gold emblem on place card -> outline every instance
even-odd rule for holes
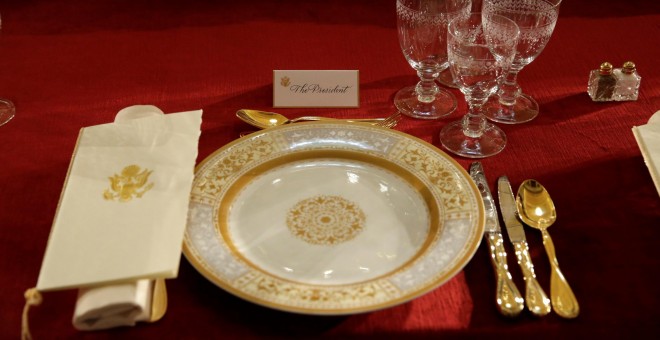
[[[281,78],[281,80],[280,84],[284,87],[288,87],[290,84],[290,78],[286,76],[285,76]]]
[[[356,237],[364,228],[366,218],[364,213],[358,205],[339,196],[334,196],[320,195],[300,201],[289,211],[286,222],[289,229],[293,235],[311,244],[324,245],[332,245],[348,241]]]
[[[110,189],[106,189],[103,194],[104,199],[113,201],[126,202],[130,201],[134,198],[140,198],[148,191],[153,188],[154,182],[148,183],[149,177],[153,171],[145,168],[144,170],[137,165],[129,165],[122,170],[120,174],[114,174],[112,177],[108,177],[110,181]]]

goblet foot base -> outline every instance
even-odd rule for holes
[[[514,105],[503,105],[498,101],[496,96],[487,102],[483,107],[485,116],[492,121],[505,124],[518,124],[528,122],[534,119],[539,114],[539,104],[530,96],[522,93],[517,99]]]
[[[455,82],[453,78],[452,74],[449,68],[446,69],[440,73],[439,77],[435,79],[440,83],[440,84],[446,87],[453,88],[458,88],[458,86]]]
[[[446,125],[441,131],[439,136],[441,144],[449,151],[460,156],[471,158],[483,158],[495,155],[502,151],[506,144],[506,135],[502,130],[493,124],[487,123],[485,129],[480,137],[469,137],[464,134],[462,119]]]
[[[14,117],[15,113],[15,108],[14,104],[10,101],[5,99],[0,99],[0,127],[8,122]]]
[[[394,103],[399,112],[409,117],[421,119],[437,119],[448,116],[450,114],[456,109],[457,105],[456,97],[451,93],[444,89],[440,89],[435,96],[433,101],[428,103],[419,101],[415,86],[410,86],[402,89],[397,92],[394,99]]]

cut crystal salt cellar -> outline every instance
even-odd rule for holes
[[[633,101],[637,100],[641,78],[636,69],[636,65],[631,61],[629,61],[624,63],[622,68],[618,68],[614,69],[613,73],[618,82],[614,90],[613,99],[616,101]]]

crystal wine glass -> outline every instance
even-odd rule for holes
[[[6,99],[0,98],[0,126],[1,126],[5,124],[13,118],[15,114],[15,108],[14,104],[10,101]],[[0,17],[0,30],[2,26],[2,21]]]
[[[416,70],[420,80],[416,85],[403,88],[396,93],[394,100],[395,105],[400,112],[413,118],[428,119],[437,119],[448,115],[456,109],[456,98],[452,93],[439,87],[435,82],[440,72],[448,67],[447,54],[446,28],[449,21],[458,16],[470,14],[471,0],[397,0],[397,23],[400,46],[407,61]]]
[[[508,70],[514,58],[516,46],[520,32],[516,23],[505,17],[497,15],[482,15],[482,13],[472,13],[468,18],[456,18],[448,25],[448,57],[452,74],[467,102],[469,107],[468,111],[461,120],[446,125],[440,132],[440,141],[446,149],[458,155],[470,158],[482,158],[497,154],[505,147],[506,137],[503,131],[489,122],[483,114],[482,107],[496,90],[498,83]]]
[[[503,82],[499,86],[497,101],[492,101],[486,104],[485,115],[492,121],[509,124],[515,124],[527,122],[535,118],[539,112],[539,105],[532,97],[523,93],[517,81],[517,76],[524,66],[532,62],[542,51],[551,37],[558,18],[560,4],[562,0],[483,0],[482,12],[489,14],[498,14],[509,18],[518,24],[521,32],[516,54],[511,68]]]

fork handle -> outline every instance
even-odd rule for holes
[[[337,120],[351,122],[355,122],[376,123],[386,120],[383,118],[377,118],[355,119],[343,119],[326,117],[314,116],[303,116],[301,117],[293,118],[288,122],[293,123],[301,121],[323,121],[328,120],[335,121]]]

